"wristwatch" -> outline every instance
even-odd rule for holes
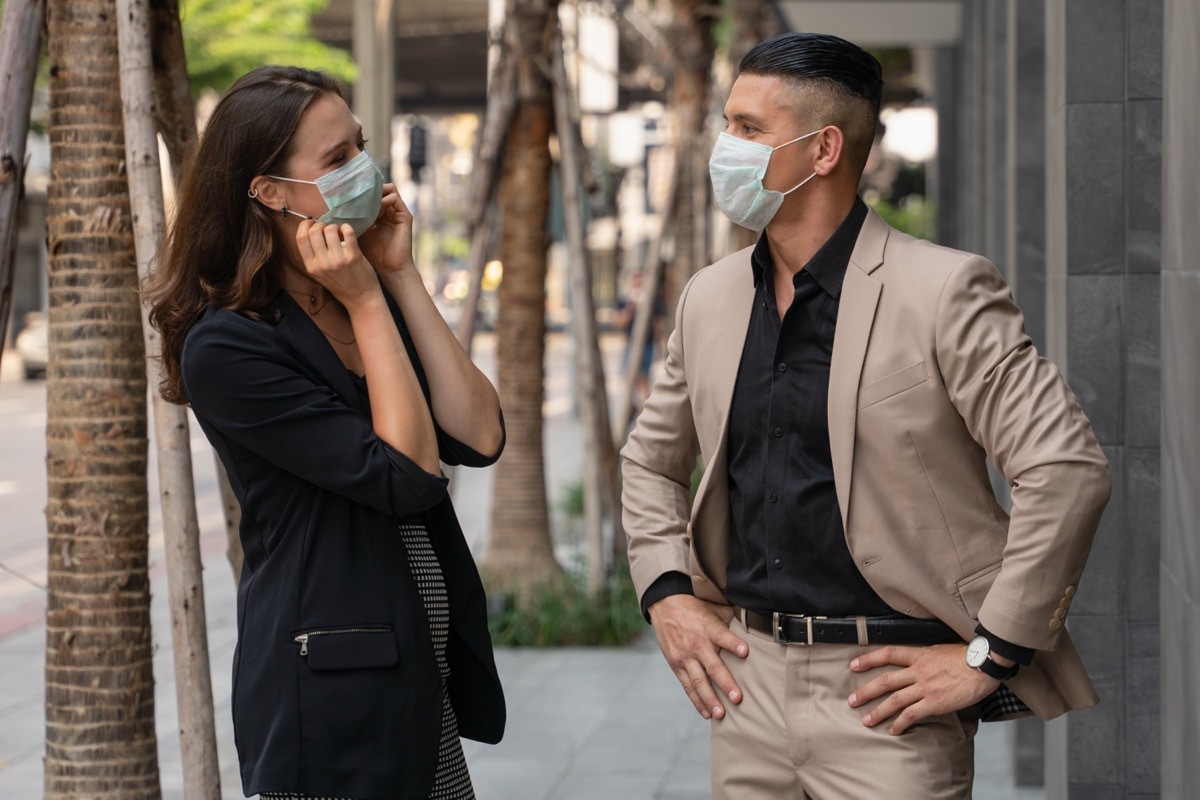
[[[1020,664],[1015,664],[1010,667],[1001,666],[990,658],[990,644],[985,636],[977,636],[968,643],[965,657],[967,665],[995,679],[1002,681],[1008,680],[1015,676],[1019,670]]]

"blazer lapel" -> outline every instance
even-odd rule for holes
[[[831,362],[828,403],[828,425],[836,490],[844,527],[848,530],[848,514],[853,464],[858,392],[864,361],[882,285],[871,273],[882,264],[884,250],[890,229],[875,211],[869,211],[848,266],[841,294]]]
[[[281,292],[275,306],[281,312],[278,328],[286,343],[297,357],[311,368],[323,382],[335,391],[349,407],[362,410],[359,395],[346,368],[317,326],[286,292]]]

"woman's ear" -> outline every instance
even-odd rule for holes
[[[251,198],[271,210],[277,212],[281,211],[284,205],[284,199],[278,184],[265,176],[259,175],[252,179],[248,193]]]
[[[819,153],[814,169],[817,174],[824,176],[832,173],[837,166],[844,152],[845,142],[845,136],[842,130],[836,126],[830,125],[822,129],[818,136]]]

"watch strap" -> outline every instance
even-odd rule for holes
[[[1018,672],[1020,668],[1020,664],[1015,664],[1010,667],[1005,667],[995,662],[988,656],[977,669],[988,676],[1001,681],[1005,681],[1014,677]]]

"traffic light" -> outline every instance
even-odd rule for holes
[[[408,163],[414,181],[419,181],[421,169],[427,164],[427,130],[418,122],[414,122],[411,126],[409,132],[409,140]]]

